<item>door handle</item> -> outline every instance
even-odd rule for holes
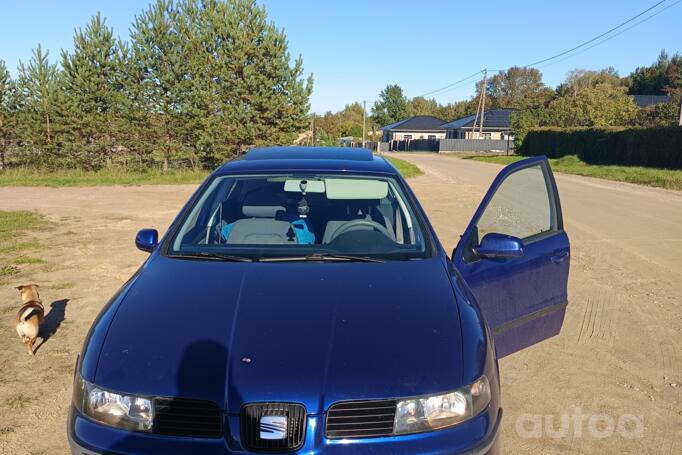
[[[569,251],[563,250],[564,251],[559,250],[561,251],[556,251],[552,257],[551,256],[551,261],[556,264],[559,264],[564,262],[568,259],[570,255]]]

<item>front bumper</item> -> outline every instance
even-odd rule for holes
[[[323,419],[313,415],[308,416],[308,420],[305,443],[299,452],[314,455],[326,455],[339,453],[436,454],[442,455],[451,454],[469,455],[490,454],[496,452],[497,440],[503,409],[490,409],[470,421],[451,428],[425,433],[387,437],[358,439],[328,439],[324,437]],[[227,435],[223,438],[198,438],[165,436],[125,431],[96,423],[80,414],[72,406],[69,415],[67,433],[72,453],[77,455],[116,454],[176,454],[195,453],[223,455],[249,453],[239,444],[239,416],[226,416]]]

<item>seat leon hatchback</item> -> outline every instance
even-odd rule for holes
[[[493,453],[496,449],[502,413],[497,360],[559,333],[566,309],[570,243],[564,230],[556,185],[546,158],[535,157],[509,165],[498,174],[451,255],[446,254],[417,199],[393,164],[363,148],[257,148],[219,168],[201,184],[159,242],[155,229],[138,232],[135,245],[151,255],[103,309],[90,330],[76,364],[72,405],[68,421],[68,437],[74,454],[220,454],[264,452],[323,454],[348,453]],[[440,197],[457,198],[455,185]]]

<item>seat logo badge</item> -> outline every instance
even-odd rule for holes
[[[260,417],[260,438],[267,440],[274,440],[285,439],[287,432],[287,416],[268,415]]]

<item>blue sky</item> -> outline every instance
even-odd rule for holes
[[[385,1],[258,0],[266,6],[270,19],[286,31],[292,56],[302,55],[306,71],[314,73],[315,83],[311,104],[315,113],[340,109],[349,102],[367,100],[369,106],[388,83],[398,83],[409,97],[420,95],[459,80],[483,68],[505,68],[512,65],[524,65],[564,51],[605,31],[654,4],[658,0],[535,0],[470,2],[453,0]],[[49,50],[53,61],[58,61],[60,49],[71,49],[74,28],[84,26],[95,12],[101,11],[116,34],[125,37],[133,19],[149,2],[129,0],[76,0],[48,1],[4,0],[0,8],[0,55],[14,76],[19,59],[28,61],[32,49],[39,43]],[[649,65],[663,48],[670,53],[682,52],[682,2],[615,38],[575,56],[540,69],[548,86],[555,86],[564,79],[567,71],[575,68],[596,69],[613,66],[624,76],[638,66]],[[441,103],[469,98],[474,93],[474,79],[434,97]],[[651,13],[678,1],[668,0]]]

